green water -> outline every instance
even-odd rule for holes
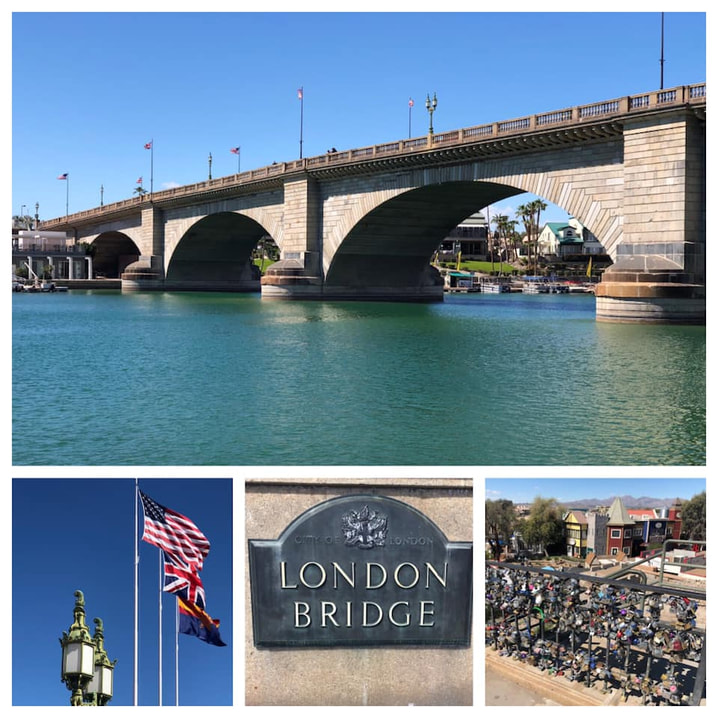
[[[596,323],[593,297],[585,295],[453,295],[442,304],[271,302],[254,295],[75,291],[64,294],[13,294],[13,460],[16,465],[696,465],[705,464],[705,328]]]

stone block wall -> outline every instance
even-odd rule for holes
[[[682,272],[689,265],[693,268],[694,244],[703,244],[705,239],[704,219],[705,191],[704,169],[698,149],[700,129],[694,126],[688,113],[677,113],[661,117],[659,121],[652,117],[627,121],[624,130],[625,143],[624,160],[623,240],[617,258],[621,265],[640,271],[664,270]],[[692,256],[687,262],[687,254]]]

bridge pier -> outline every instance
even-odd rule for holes
[[[153,256],[141,256],[138,260],[128,265],[121,275],[121,287],[123,292],[130,291],[164,291],[164,274],[161,263],[161,257]]]
[[[262,298],[288,300],[305,299],[348,301],[442,302],[444,297],[443,280],[435,268],[427,265],[422,273],[417,276],[415,283],[395,285],[388,281],[374,286],[370,281],[356,284],[336,285],[328,284],[319,276],[313,276],[305,272],[302,262],[298,260],[281,260],[269,267],[261,282]],[[377,271],[374,276],[375,280],[380,278],[381,273]]]
[[[617,248],[614,264],[605,272],[596,290],[596,317],[598,321],[705,324],[705,268],[706,200],[705,124],[688,108],[680,108],[658,118],[649,114],[625,120],[623,130],[624,143],[623,172],[623,238]]]
[[[608,270],[596,288],[596,321],[634,323],[648,323],[705,324],[706,314],[705,286],[676,281],[676,275],[656,273],[620,272]]]

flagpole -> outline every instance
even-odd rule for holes
[[[175,600],[175,706],[179,706],[179,683],[178,679],[179,671],[179,644],[178,640],[179,628],[179,615],[178,600]]]
[[[159,674],[158,697],[158,705],[162,707],[162,673],[163,675],[162,666],[162,606],[163,560],[162,549],[158,549],[159,564],[159,590],[158,613],[159,630],[158,631],[158,662]]]
[[[299,88],[300,110],[300,140],[299,144],[300,146],[300,150],[299,159],[302,159],[303,155],[303,87]]]
[[[154,145],[154,141],[152,138],[151,143],[151,148],[150,146],[151,154],[151,186],[150,193],[152,196],[153,190],[153,161]]]
[[[661,12],[661,46],[660,69],[660,90],[663,90],[664,84],[664,16],[665,12]]]
[[[134,661],[133,684],[133,705],[138,706],[138,604],[138,574],[139,560],[138,537],[138,519],[139,511],[138,507],[139,501],[138,479],[136,477],[135,482],[135,498],[134,521],[134,544],[135,548],[134,585],[135,592],[134,599]]]
[[[66,221],[67,221],[69,214],[69,172],[67,176],[66,191]]]

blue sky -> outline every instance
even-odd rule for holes
[[[34,213],[37,201],[41,220],[61,216],[99,205],[102,188],[105,204],[131,197],[140,177],[149,190],[151,153],[143,145],[153,139],[153,186],[155,190],[207,180],[211,152],[213,178],[236,173],[239,159],[229,149],[239,146],[241,171],[299,157],[300,111],[297,88],[304,87],[303,156],[323,154],[328,148],[349,149],[409,137],[409,97],[416,101],[411,114],[411,136],[426,135],[429,120],[424,104],[427,94],[436,92],[439,103],[433,118],[436,133],[660,88],[660,13],[452,13],[289,13],[20,13],[12,19],[12,214]],[[664,87],[706,81],[705,13],[668,13],[665,20]],[[521,195],[492,208],[492,214],[505,213],[513,217],[516,206],[532,196]],[[551,206],[544,220],[566,220],[565,211]],[[68,172],[68,182],[55,179]]]
[[[134,550],[134,478],[128,479],[14,479],[12,501],[12,705],[68,705],[70,693],[60,679],[61,646],[58,640],[73,622],[74,590],[81,589],[85,595],[86,621],[94,632],[93,617],[100,617],[104,621],[105,647],[111,660],[117,659],[113,705],[133,705]],[[232,599],[232,481],[224,479],[144,479],[140,478],[140,488],[159,503],[191,518],[210,540],[211,548],[201,575],[205,589],[208,614],[221,621],[220,632],[228,647],[215,647],[182,633],[179,637],[180,705],[231,705],[233,640]],[[140,594],[139,705],[158,705],[158,548],[140,541]],[[174,614],[176,599],[171,594],[163,594],[163,705],[174,705]]]
[[[705,479],[683,478],[595,478],[591,479],[575,478],[493,479],[489,478],[485,482],[486,499],[495,500],[501,498],[508,499],[516,503],[531,503],[536,496],[547,498],[554,498],[563,503],[569,503],[573,500],[594,498],[603,499],[618,496],[631,495],[635,497],[646,496],[654,498],[679,498],[689,499],[706,489]]]

